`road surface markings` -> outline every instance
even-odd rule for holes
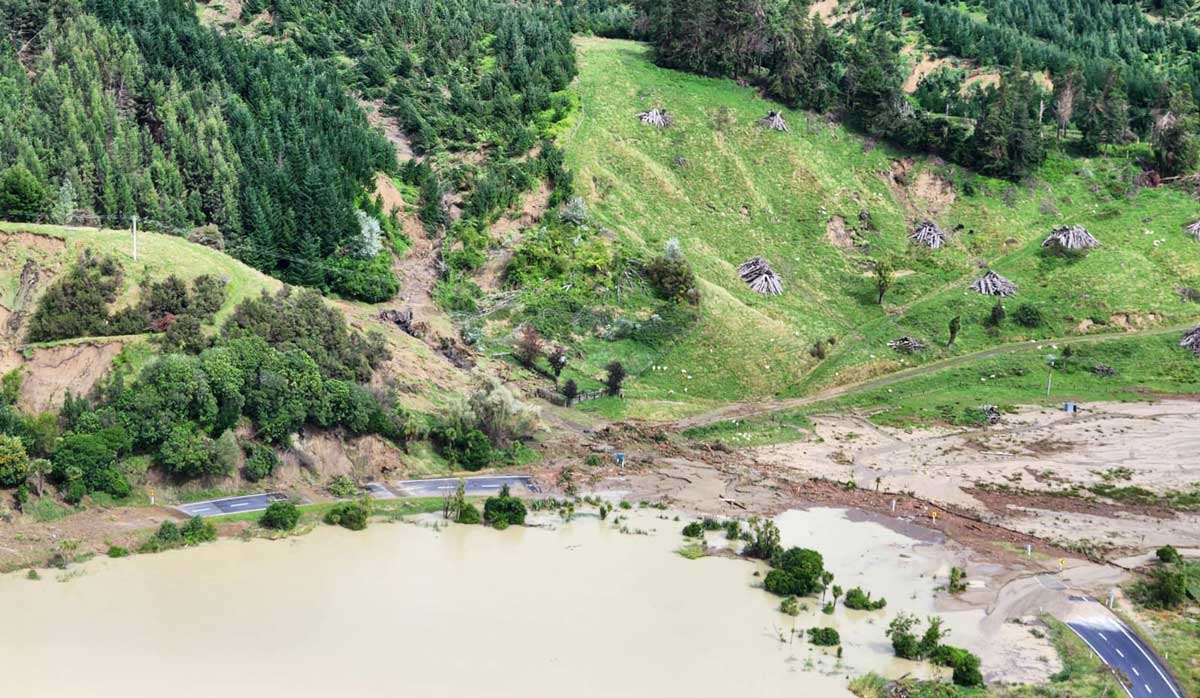
[[[1133,670],[1134,675],[1140,677],[1140,673],[1136,667],[1137,666],[1131,666],[1132,672]]]
[[[1163,682],[1172,692],[1178,698],[1182,698],[1175,689],[1171,681],[1163,672],[1155,659],[1150,657],[1142,647],[1141,643],[1130,635],[1123,627],[1120,631],[1136,646],[1147,661],[1155,670],[1159,675]]]
[[[1111,668],[1111,665],[1099,651],[1083,633],[1078,629],[1068,623],[1068,625],[1102,661],[1102,664]],[[1129,687],[1122,681],[1118,681],[1127,694],[1132,698],[1134,698],[1133,694]],[[1099,634],[1103,637],[1103,633]]]
[[[1114,649],[1119,656],[1124,660],[1125,656],[1121,650],[1117,648],[1114,647]]]

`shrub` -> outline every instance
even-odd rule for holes
[[[683,528],[682,533],[685,537],[694,538],[702,538],[704,534],[704,528],[700,522],[691,522]]]
[[[128,556],[129,552],[126,548],[119,546],[110,546],[107,552],[108,557],[113,558],[120,558]]]
[[[498,496],[488,498],[485,502],[483,514],[483,521],[487,524],[500,528],[504,528],[510,525],[524,525],[527,512],[525,505],[519,498],[511,496],[509,488],[505,485]]]
[[[847,591],[843,604],[849,609],[870,611],[884,609],[887,603],[883,597],[873,601],[869,592],[865,593],[860,587],[854,587]]]
[[[1139,585],[1135,591],[1142,604],[1152,608],[1171,609],[1181,606],[1187,600],[1187,575],[1176,566],[1159,568],[1152,571],[1149,580]]]
[[[331,525],[338,525],[351,530],[357,531],[365,529],[368,523],[369,512],[367,503],[359,501],[353,502],[344,502],[336,505],[327,512],[324,518],[325,523]]]
[[[621,394],[623,383],[627,375],[626,370],[621,362],[617,361],[612,361],[605,367],[606,373],[605,383],[607,390],[609,396],[618,396]]]
[[[1022,326],[1029,328],[1036,328],[1042,326],[1044,321],[1041,311],[1035,306],[1028,303],[1023,303],[1018,306],[1013,315],[1013,319]]]
[[[819,646],[836,646],[840,644],[840,637],[838,631],[833,628],[822,627],[820,628],[811,628],[807,631],[810,643]]]
[[[780,607],[780,611],[785,614],[792,616],[797,616],[800,611],[799,600],[794,596],[786,596],[781,602]]]
[[[806,595],[805,586],[785,569],[773,569],[768,572],[764,579],[764,590],[779,596],[793,596]]]
[[[278,457],[273,449],[256,443],[248,444],[244,473],[245,478],[252,482],[256,482],[272,475],[279,462]]]
[[[197,429],[190,421],[174,425],[159,450],[158,459],[173,475],[186,478],[226,474],[222,466],[215,457],[213,440]]]
[[[920,644],[913,630],[918,624],[917,618],[911,614],[901,613],[892,620],[887,629],[887,636],[891,641],[895,656],[905,659],[916,660],[921,658]]]
[[[166,520],[161,523],[159,528],[156,532],[142,547],[142,552],[156,552],[177,547],[182,544],[183,538],[182,534],[178,526],[172,520]]]
[[[561,390],[563,396],[569,405],[578,396],[579,390],[576,381],[572,379],[568,379],[564,384]]]
[[[663,254],[655,258],[646,266],[645,273],[648,280],[657,295],[662,299],[674,302],[686,302],[693,305],[698,305],[700,301],[700,294],[694,273],[690,264],[683,255],[678,240],[672,237],[665,245]]]
[[[967,576],[963,569],[953,566],[950,571],[948,585],[948,591],[952,594],[957,594],[966,590],[967,585],[965,580]]]
[[[28,337],[30,341],[37,342],[107,334],[108,305],[115,300],[123,278],[122,266],[113,257],[96,255],[86,248],[67,273],[54,281],[42,297],[29,323]]]
[[[22,441],[17,436],[0,435],[0,487],[14,487],[25,482],[29,469],[29,459]]]
[[[274,502],[268,506],[259,520],[259,525],[265,528],[283,531],[289,531],[295,528],[299,521],[301,513],[298,507],[290,502]]]
[[[457,523],[472,525],[482,523],[482,516],[479,510],[474,504],[467,502],[462,505],[455,520]]]
[[[980,659],[967,650],[943,644],[938,646],[930,655],[930,659],[936,664],[953,669],[952,681],[958,685],[968,687],[983,686],[983,679],[980,669]]]
[[[1170,545],[1166,545],[1159,548],[1156,552],[1157,559],[1164,564],[1178,563],[1182,559],[1177,549]]]
[[[796,547],[792,547],[785,551],[778,552],[770,558],[770,563],[774,568],[787,572],[793,580],[793,593],[801,596],[811,594],[821,590],[826,583],[823,578],[825,574],[822,557],[818,551]]]
[[[340,499],[347,499],[355,497],[359,493],[359,489],[352,479],[345,475],[337,475],[330,479],[326,486],[326,490],[333,496]]]
[[[1001,300],[997,300],[993,306],[988,316],[984,321],[984,326],[991,328],[998,328],[1003,322],[1007,314]]]
[[[180,529],[180,533],[184,545],[193,546],[205,542],[210,542],[216,540],[217,536],[216,528],[214,523],[201,517],[197,516],[188,520]]]
[[[775,557],[782,549],[780,543],[780,532],[774,521],[754,517],[749,520],[750,529],[748,541],[742,552],[745,556],[758,559],[769,560]]]

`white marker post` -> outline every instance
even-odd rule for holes
[[[132,225],[132,257],[134,261],[137,261],[137,227],[139,216],[135,214],[131,217]]]
[[[895,514],[896,510],[897,502],[894,498],[891,502],[891,510],[892,514]]]
[[[1027,558],[1032,558],[1032,544],[1027,544],[1026,547]]]

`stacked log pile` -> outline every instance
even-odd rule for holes
[[[781,113],[774,111],[770,111],[766,116],[759,121],[760,125],[766,129],[781,132],[788,132],[789,129]]]
[[[1041,247],[1054,247],[1071,251],[1081,251],[1093,248],[1099,244],[1096,238],[1081,226],[1057,227],[1044,241]]]
[[[1017,286],[1007,279],[993,271],[989,271],[970,287],[979,293],[986,295],[1005,297],[1012,296],[1017,293]]]
[[[782,285],[781,281],[764,258],[760,257],[755,257],[748,260],[738,267],[739,274],[743,281],[754,291],[766,295],[780,295],[782,291]]]
[[[672,118],[670,117],[665,109],[655,108],[644,112],[639,113],[638,117],[642,123],[662,128],[670,126],[673,122]]]
[[[947,237],[945,233],[936,223],[926,220],[919,224],[910,235],[910,239],[931,249],[938,249],[945,244]]]

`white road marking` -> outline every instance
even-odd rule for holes
[[[1121,658],[1125,658],[1125,656],[1123,653],[1119,648],[1114,648],[1116,652]]]
[[[1148,693],[1152,693],[1152,690],[1148,684],[1144,684],[1144,686],[1146,690]]]
[[[1131,666],[1132,672],[1133,670],[1134,675],[1140,677],[1140,673],[1136,667],[1137,666]]]
[[[1158,674],[1164,683],[1177,698],[1182,698],[1175,689],[1172,683],[1159,667],[1157,662],[1146,653],[1139,642],[1129,635],[1129,633],[1122,627],[1121,632],[1135,645]]]
[[[1108,638],[1105,636],[1103,632],[1099,632],[1098,634],[1105,642],[1109,642]]]
[[[1105,666],[1111,666],[1104,657],[1088,639],[1082,632],[1072,626],[1068,625],[1088,646],[1101,660]],[[1131,689],[1124,684],[1124,682],[1119,682],[1122,687],[1130,698],[1134,698]]]

